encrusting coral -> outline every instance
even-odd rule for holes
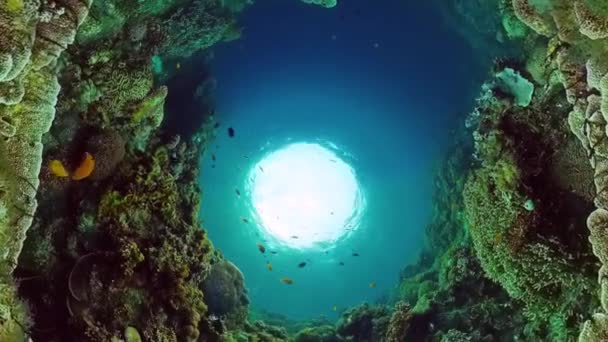
[[[42,161],[42,135],[48,131],[54,117],[59,85],[54,68],[59,55],[73,40],[77,29],[87,15],[90,1],[69,1],[50,8],[46,2],[42,4],[38,1],[24,0],[4,2],[0,5],[0,72],[0,117],[3,138],[0,142],[0,211],[0,243],[2,250],[0,265],[0,286],[6,289],[0,297],[0,310],[2,317],[0,324],[0,337],[14,335],[19,329],[27,329],[22,306],[14,297],[15,292],[10,281],[11,273],[17,265],[16,261],[37,207],[36,192],[39,184],[38,177]]]

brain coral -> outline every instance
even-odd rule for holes
[[[235,265],[226,260],[222,260],[213,265],[209,274],[203,283],[203,291],[205,295],[205,299],[208,306],[209,312],[218,315],[227,315],[238,311],[242,307],[248,304],[248,300],[244,284],[244,279],[242,273]]]
[[[101,180],[106,178],[112,174],[116,167],[125,156],[125,142],[118,132],[111,130],[105,130],[93,135],[88,140],[86,150],[91,152],[96,159],[96,163],[95,168],[90,178],[94,180]]]

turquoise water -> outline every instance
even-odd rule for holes
[[[267,0],[256,3],[242,18],[245,29],[243,39],[225,44],[216,51],[213,72],[217,80],[217,98],[216,119],[221,123],[214,147],[207,151],[202,161],[203,224],[215,246],[240,268],[245,277],[253,309],[282,314],[297,319],[325,316],[335,320],[343,308],[363,302],[384,301],[391,297],[400,270],[415,259],[423,243],[423,231],[430,216],[433,169],[435,162],[449,141],[450,129],[470,107],[482,76],[474,70],[487,70],[460,37],[437,24],[442,21],[429,5],[389,0],[379,9],[367,0],[350,1],[330,10],[291,1]],[[333,152],[353,168],[364,195],[365,208],[356,228],[334,243],[322,244],[311,249],[290,248],[267,234],[255,211],[250,192],[252,168],[268,154],[291,143],[320,141],[334,145]],[[281,283],[282,276],[293,279],[293,285]],[[260,253],[257,243],[265,245],[266,253]],[[227,134],[228,126],[235,130],[234,138]],[[274,270],[266,269],[269,262]]]

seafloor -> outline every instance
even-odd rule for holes
[[[523,52],[518,57],[497,58],[475,105],[454,137],[454,142],[436,173],[434,216],[426,231],[426,245],[416,264],[404,266],[392,305],[366,304],[345,310],[336,324],[326,321],[294,322],[282,317],[251,315],[242,273],[213,247],[199,223],[200,190],[197,185],[199,158],[218,131],[211,106],[190,121],[199,129],[179,136],[163,125],[167,97],[182,61],[197,53],[202,59],[213,44],[240,38],[237,15],[250,5],[248,0],[1,0],[0,11],[0,341],[328,341],[608,341],[608,162],[608,3],[604,0],[448,0],[439,3],[450,22],[471,39],[472,47],[485,50],[484,39],[516,43]],[[201,73],[197,102],[208,102],[209,73]],[[329,8],[337,5],[329,0],[303,0]]]

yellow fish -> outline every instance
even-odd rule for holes
[[[334,305],[332,309],[333,311],[337,311],[337,306]]]
[[[52,174],[58,177],[68,177],[69,175],[62,162],[58,160],[51,160],[49,164],[49,168]]]
[[[73,181],[74,180],[81,180],[90,176],[93,171],[95,167],[95,161],[93,157],[90,153],[86,152],[85,151],[85,155],[84,159],[78,167],[74,172],[72,176]]]
[[[372,288],[376,287],[376,283],[373,282],[369,284],[369,287]]]
[[[291,285],[295,282],[290,278],[284,277],[286,278],[282,278],[279,280],[285,284],[290,285]]]
[[[273,268],[272,264],[268,263],[270,264],[267,264],[267,269],[270,271],[274,270],[273,269]]]

